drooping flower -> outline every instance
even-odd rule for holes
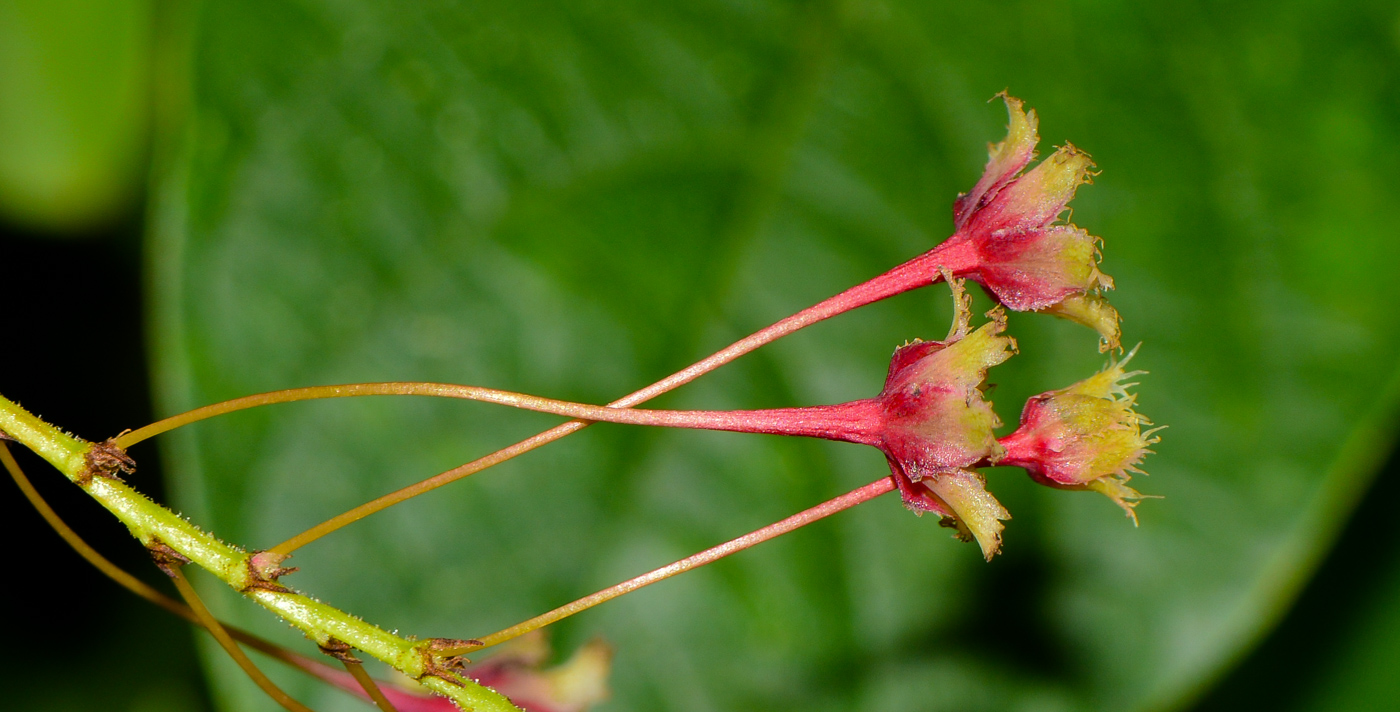
[[[1033,160],[1038,139],[1036,114],[1024,110],[1021,101],[1002,93],[1010,116],[1007,139],[990,147],[990,156],[983,175],[972,191],[957,198],[954,207],[956,233],[936,250],[961,256],[951,268],[956,276],[969,278],[983,285],[1001,303],[1012,310],[1048,313],[1086,325],[1101,333],[1101,351],[1119,347],[1118,314],[1100,294],[1113,287],[1112,279],[1098,270],[1100,240],[1072,224],[1055,224],[1080,185],[1090,181],[1093,165],[1089,155],[1068,143],[1026,173],[1020,172]]]
[[[1100,351],[1119,348],[1119,316],[1100,293],[1113,287],[1112,279],[1098,270],[1100,240],[1072,224],[1057,223],[1079,186],[1090,181],[1093,165],[1087,153],[1067,143],[1029,171],[1022,172],[1034,158],[1039,139],[1036,113],[1024,109],[1021,101],[1004,93],[999,94],[1006,104],[1010,118],[1006,140],[989,146],[989,160],[980,179],[969,193],[960,195],[954,203],[955,233],[935,247],[883,273],[808,308],[749,338],[745,350],[794,330],[904,292],[955,277],[975,280],[1008,310],[1047,313],[1089,326],[1101,334]]]
[[[964,540],[976,540],[988,559],[1000,549],[1002,523],[1009,515],[986,489],[983,477],[973,468],[1000,459],[1002,452],[993,430],[1002,425],[981,391],[988,369],[1006,360],[1015,350],[1015,340],[1003,334],[1006,322],[1000,306],[989,312],[990,321],[973,331],[970,326],[970,300],[960,279],[949,278],[955,305],[954,324],[944,341],[915,341],[895,350],[884,387],[878,396],[836,405],[741,411],[673,411],[590,407],[513,399],[513,405],[594,420],[632,424],[811,437],[871,445],[884,452],[905,505],[917,513],[934,512]]]
[[[1136,352],[1136,348],[1121,361],[1111,363],[1098,374],[1063,389],[1043,393],[1029,399],[1023,411],[1019,429],[999,441],[1006,452],[999,464],[1023,467],[1037,482],[1058,488],[1097,491],[1111,498],[1137,523],[1134,507],[1144,496],[1127,485],[1132,473],[1145,474],[1137,467],[1158,439],[1152,436],[1158,429],[1143,431],[1142,427],[1151,423],[1134,409],[1136,397],[1126,390],[1134,384],[1124,383],[1126,379],[1145,373],[1141,371],[1125,372],[1125,366]]]
[[[999,308],[989,313],[990,321],[970,334],[970,304],[959,280],[952,279],[955,308],[954,325],[945,341],[913,342],[895,351],[886,383],[879,397],[882,419],[877,446],[884,451],[905,504],[916,512],[935,512],[965,540],[976,539],[988,560],[1000,549],[1002,521],[1011,517],[985,488],[985,479],[972,468],[980,463],[999,461],[1003,453],[993,431],[1002,424],[981,391],[989,368],[1005,361],[1015,350],[1015,340],[1003,334],[1006,320]]]

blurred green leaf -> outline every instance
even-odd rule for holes
[[[1102,497],[1042,490],[1010,472],[993,472],[991,486],[1013,512],[1003,556],[992,563],[885,499],[557,626],[562,648],[599,633],[618,646],[615,709],[736,710],[1167,709],[1189,702],[1269,627],[1309,575],[1390,446],[1397,386],[1400,243],[1384,197],[1400,163],[1396,12],[1390,4],[1028,3],[948,7],[915,2],[611,4],[326,2],[208,2],[200,19],[189,131],[161,191],[155,237],[158,376],[166,411],[267,389],[358,380],[450,380],[604,403],[738,337],[929,248],[949,233],[951,198],[974,182],[1005,115],[985,101],[1005,86],[1039,110],[1048,143],[1072,138],[1105,169],[1075,202],[1075,222],[1102,236],[1128,343],[1143,339],[1141,409],[1171,427],[1140,488],[1167,499],[1143,503],[1137,531]],[[881,456],[852,446],[706,433],[660,433],[599,426],[495,470],[371,518],[299,553],[295,584],[382,625],[424,635],[479,635],[796,511],[881,474]],[[178,500],[201,524],[248,546],[269,546],[328,516],[528,435],[556,420],[460,403],[386,400],[304,404],[241,414],[183,432],[171,446]],[[911,293],[795,335],[658,402],[677,407],[752,407],[834,402],[877,392],[891,348],[911,337],[941,337],[949,314],[945,289]],[[1030,314],[1011,317],[1022,355],[995,372],[997,408],[1012,423],[1026,396],[1082,378],[1101,364],[1091,332]],[[217,679],[230,710],[258,707],[257,692],[223,668]],[[284,637],[280,624],[225,597],[236,622]],[[295,688],[318,708],[340,704],[334,692]]]
[[[0,218],[51,231],[79,230],[107,220],[130,206],[142,187],[149,120],[149,64],[151,48],[151,3],[147,0],[5,0],[0,3]]]

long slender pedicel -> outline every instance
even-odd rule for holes
[[[170,574],[179,592],[201,623],[251,680],[270,697],[289,712],[312,712],[309,708],[292,698],[274,683],[252,662],[208,609],[188,581],[179,566],[169,568]]]
[[[476,644],[448,650],[447,653],[465,653],[505,642],[563,619],[617,597],[707,564],[774,538],[894,490],[895,486],[890,477],[882,477],[875,481],[799,513],[729,541],[576,600],[548,612],[478,639]]]

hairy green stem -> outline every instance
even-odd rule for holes
[[[119,585],[179,617],[202,628],[207,628],[203,619],[190,607],[165,595],[109,561],[94,549],[64,522],[35,489],[9,451],[5,443],[0,440],[0,462],[31,504],[46,522],[84,559]],[[317,663],[267,640],[215,619],[215,623],[233,639],[303,672],[316,676]],[[346,669],[384,712],[397,712],[359,663],[343,660]]]
[[[346,644],[380,660],[465,709],[477,712],[520,712],[506,697],[450,671],[451,658],[441,650],[462,646],[463,642],[434,639],[411,642],[330,606],[279,585],[254,565],[253,554],[218,539],[131,488],[103,465],[116,446],[90,443],[54,428],[7,399],[0,397],[0,431],[36,452],[121,520],[138,540],[161,558],[184,559],[205,569],[231,587],[278,615],[324,648]]]
[[[189,607],[167,596],[111,562],[94,549],[63,521],[32,485],[4,443],[0,441],[0,461],[26,498],[50,527],[86,561],[117,584],[140,597],[193,624],[203,627],[200,619]],[[300,665],[293,661],[295,654],[271,642],[220,621],[222,625],[234,639],[266,654],[295,666]]]

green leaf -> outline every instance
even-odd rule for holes
[[[1012,471],[993,471],[990,485],[1012,512],[1004,556],[990,563],[887,498],[557,625],[562,649],[599,634],[617,645],[614,709],[740,710],[1165,709],[1186,704],[1278,618],[1336,534],[1392,440],[1400,325],[1393,318],[1400,250],[1384,195],[1400,164],[1392,11],[1383,4],[1110,5],[1026,2],[984,8],[907,2],[817,3],[401,4],[365,2],[208,2],[200,16],[189,127],[160,192],[154,238],[158,377],[166,411],[275,388],[363,380],[447,380],[606,403],[749,332],[930,248],[951,231],[951,199],[974,183],[1005,114],[985,101],[1006,86],[1038,110],[1047,141],[1073,140],[1104,169],[1075,202],[1075,222],[1102,237],[1128,344],[1143,340],[1141,410],[1170,428],[1139,488],[1166,499],[1143,503],[1137,530],[1103,497],[1040,489]],[[882,474],[879,454],[852,446],[728,434],[648,432],[603,425],[367,520],[298,552],[295,585],[381,625],[421,635],[478,636],[809,506]],[[173,487],[194,519],[233,541],[264,548],[370,498],[506,445],[558,420],[471,404],[382,399],[280,406],[195,426],[172,440]],[[674,407],[759,407],[834,402],[875,394],[894,345],[945,334],[950,301],[943,288],[919,291],[803,331],[657,402]],[[1024,397],[1079,380],[1101,364],[1092,332],[1038,315],[1011,316],[1022,354],[994,372],[998,410],[1013,423]],[[258,694],[225,670],[217,677],[229,709],[254,709]],[[235,621],[283,637],[281,625],[225,600]],[[314,706],[340,698],[297,687]]]
[[[79,230],[111,220],[139,196],[144,176],[149,113],[152,7],[148,0],[12,0],[0,4],[0,217],[46,230],[64,231]]]

